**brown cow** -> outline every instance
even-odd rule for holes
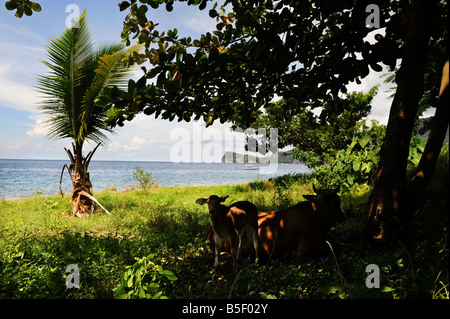
[[[326,243],[327,235],[333,224],[345,220],[345,216],[340,208],[341,200],[338,195],[339,187],[332,189],[317,190],[313,184],[313,190],[318,195],[303,195],[308,201],[301,202],[284,210],[258,213],[259,251],[259,257],[263,260],[279,257],[294,252],[298,252],[302,255],[316,257],[320,256],[327,251]],[[251,245],[244,245],[244,253],[251,252]],[[207,239],[212,240],[210,234]]]
[[[345,216],[340,208],[341,200],[337,194],[339,190],[339,186],[334,189],[317,190],[313,183],[313,190],[318,195],[303,195],[308,201],[299,203],[284,210],[259,214],[259,232],[261,245],[260,250],[266,257],[271,258],[280,257],[287,253],[295,252],[296,251],[305,256],[318,256],[322,254],[327,235],[333,224],[345,220]]]

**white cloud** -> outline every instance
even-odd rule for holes
[[[385,36],[386,32],[386,28],[385,27],[383,28],[375,29],[367,34],[367,36],[362,40],[367,41],[371,44],[373,44],[376,42],[375,37],[378,34],[382,34],[380,35]]]
[[[46,70],[45,64],[38,62],[45,57],[44,43],[47,41],[42,37],[40,33],[23,26],[23,24],[8,24],[0,22],[0,105],[11,108],[34,113],[37,113],[36,103],[38,102],[38,94],[33,87],[33,82],[37,74],[44,74]]]
[[[116,141],[114,141],[110,142],[107,146],[107,151],[113,153],[115,153],[121,150],[121,145],[120,143]]]
[[[145,151],[148,146],[147,144],[148,144],[147,140],[145,138],[141,138],[134,136],[129,145],[125,145],[124,144],[123,149],[128,152],[131,151],[138,151],[142,152]]]
[[[36,136],[44,136],[47,134],[48,130],[49,129],[45,126],[44,121],[43,119],[37,119],[35,122],[35,123],[32,130],[26,131],[26,134],[31,137]]]
[[[116,134],[111,137],[111,141],[104,148],[100,148],[95,155],[95,159],[139,160],[152,161],[171,161],[171,152],[179,148],[186,150],[182,155],[182,161],[186,162],[196,161],[207,152],[209,161],[216,161],[220,162],[223,153],[217,151],[221,149],[224,151],[237,151],[242,153],[244,150],[244,144],[242,134],[233,133],[229,131],[230,125],[217,123],[206,129],[204,121],[194,122],[181,122],[156,119],[152,116],[147,116],[143,114],[139,114],[134,120],[125,124],[125,126],[116,130]],[[182,137],[176,132],[184,132]],[[212,153],[214,153],[214,159],[210,158]],[[213,148],[214,152],[208,152]]]

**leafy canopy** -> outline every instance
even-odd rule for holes
[[[129,43],[134,38],[145,45],[145,53],[132,57],[138,61],[148,60],[153,67],[149,70],[145,69],[135,95],[106,95],[104,101],[113,101],[116,107],[109,118],[110,125],[123,124],[123,120],[129,120],[138,112],[160,116],[164,119],[186,121],[203,118],[208,125],[218,119],[222,122],[230,121],[242,127],[248,127],[269,104],[275,96],[296,100],[301,108],[308,106],[313,109],[338,99],[340,93],[346,93],[346,84],[354,80],[358,81],[369,74],[370,68],[381,72],[381,63],[388,65],[393,69],[400,54],[401,41],[406,31],[402,22],[405,13],[400,3],[379,2],[382,27],[386,27],[386,36],[378,35],[374,44],[364,39],[373,30],[365,26],[367,1],[277,1],[226,1],[220,6],[216,3],[209,9],[209,16],[217,21],[216,30],[211,33],[207,32],[198,39],[179,37],[177,29],[161,32],[151,20],[150,7],[154,9],[164,5],[169,12],[173,9],[174,1],[131,0],[120,3],[120,10],[130,10],[124,22],[123,39]],[[188,5],[198,5],[200,10],[205,9],[208,1],[188,0]],[[154,84],[146,84],[149,79],[156,79]]]

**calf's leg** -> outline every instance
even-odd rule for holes
[[[255,251],[255,253],[256,257],[255,262],[258,262],[259,260],[259,242],[258,231],[257,227],[256,229],[252,227],[253,239],[253,243]]]
[[[219,260],[218,260],[220,252],[222,248],[222,241],[219,236],[216,235],[218,234],[214,234],[215,248],[215,257],[214,266],[212,267],[217,267],[219,263]]]

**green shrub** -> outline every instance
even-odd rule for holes
[[[350,145],[345,149],[340,150],[336,153],[336,157],[330,160],[330,164],[319,167],[315,169],[315,175],[321,184],[331,186],[341,184],[343,192],[347,192],[355,185],[367,184],[371,185],[379,160],[379,154],[382,144],[382,140],[365,132],[359,134],[354,136]],[[415,166],[418,164],[422,155],[426,142],[414,136],[411,140],[408,160],[408,164]]]
[[[172,282],[178,279],[171,271],[163,269],[161,265],[157,265],[151,260],[155,258],[154,253],[148,256],[140,259],[135,257],[136,263],[131,266],[128,266],[122,277],[121,282],[115,292],[115,297],[119,299],[129,299],[133,298],[150,299],[167,299],[167,296],[163,295],[163,291],[161,289],[161,283],[165,278]]]
[[[133,175],[134,179],[139,183],[138,188],[140,188],[144,190],[147,195],[147,188],[148,190],[151,186],[155,185],[156,181],[152,176],[152,173],[140,168],[137,165],[134,170]]]

